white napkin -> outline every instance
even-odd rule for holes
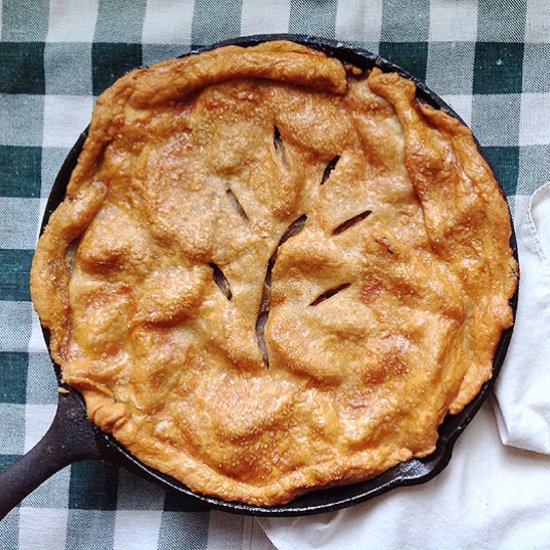
[[[395,490],[386,495],[343,511],[316,516],[288,519],[268,518],[260,522],[274,545],[281,550],[317,548],[338,550],[381,549],[479,549],[483,548],[516,549],[550,548],[550,457],[513,448],[502,443],[550,454],[550,182],[538,190],[531,199],[516,198],[516,229],[521,269],[519,304],[513,339],[496,388],[498,402],[493,398],[498,424],[490,402],[486,403],[456,444],[451,462],[442,473],[423,485]]]
[[[518,203],[527,202],[527,204],[516,204],[516,231],[520,264],[520,279],[519,298],[515,328],[504,366],[494,387],[498,402],[496,409],[498,425],[503,443],[525,449],[550,454],[550,181],[536,191],[528,201],[522,201],[520,195],[516,199]]]
[[[457,442],[450,464],[442,473],[423,485],[398,489],[360,505],[339,512],[301,518],[264,518],[260,521],[270,539],[279,550],[312,549],[357,550],[374,549],[378,550],[415,549],[429,550],[474,549],[524,550],[550,548],[550,457],[502,446],[491,407],[487,402]]]

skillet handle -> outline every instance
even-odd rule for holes
[[[9,512],[13,508],[35,489],[55,473],[67,465],[78,460],[101,458],[96,441],[96,430],[88,419],[81,399],[75,391],[70,389],[68,394],[60,394],[57,411],[52,424],[41,440],[25,455],[21,457],[0,473],[0,520],[6,516]]]

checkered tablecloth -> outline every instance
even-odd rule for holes
[[[133,68],[185,53],[191,48],[246,34],[287,32],[317,35],[354,43],[381,54],[418,76],[452,105],[471,126],[504,187],[513,209],[518,196],[526,196],[550,176],[550,0],[531,0],[260,0],[3,0],[0,9],[0,469],[34,446],[52,420],[57,397],[55,377],[29,297],[28,275],[42,210],[53,182],[66,153],[89,120],[95,98],[120,75]],[[107,548],[270,548],[269,544],[256,520],[214,512],[184,512],[176,497],[112,465],[91,461],[74,464],[55,475],[0,522],[0,548]]]

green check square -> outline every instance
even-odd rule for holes
[[[515,195],[517,186],[519,167],[519,147],[484,147],[482,151],[493,171],[495,176],[502,186],[507,196]]]
[[[118,486],[118,468],[106,462],[94,461],[82,461],[71,464],[71,473],[69,489],[69,508],[74,509],[101,510],[116,510]]]
[[[94,43],[92,46],[92,80],[93,94],[97,96],[110,86],[120,77],[132,70],[142,65],[142,49],[141,44],[107,43]]]
[[[165,499],[164,508],[165,511],[176,512],[187,512],[200,510],[202,509],[206,510],[209,508],[201,502],[191,497],[189,497],[173,490],[167,490]]]
[[[421,81],[425,81],[426,77],[426,72],[428,53],[428,46],[427,42],[404,42],[400,43],[392,42],[380,42],[379,55],[402,68]]]
[[[477,42],[475,50],[473,94],[504,94],[521,93],[522,87],[522,69],[524,50],[524,44],[518,43]]]
[[[28,353],[2,352],[0,355],[0,400],[5,403],[12,403],[25,404],[26,400],[26,385],[28,362]]]
[[[0,93],[44,94],[45,90],[44,67],[43,63],[44,59],[44,44],[35,42],[0,42]]]
[[[0,471],[2,471],[14,462],[19,458],[19,455],[7,454],[0,454]]]
[[[30,301],[29,282],[29,275],[33,254],[33,250],[0,249],[0,265],[2,268],[0,271],[0,299],[4,301]]]
[[[16,197],[23,198],[40,196],[41,182],[41,161],[42,155],[40,147],[10,146],[0,146],[0,195],[6,197]]]

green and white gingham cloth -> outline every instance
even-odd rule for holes
[[[370,49],[406,68],[447,100],[473,129],[502,184],[513,207],[550,177],[550,0],[213,0],[4,0],[0,5],[0,469],[34,446],[51,422],[57,401],[56,382],[29,295],[28,275],[42,211],[59,167],[81,130],[87,126],[96,97],[117,78],[131,69],[188,52],[192,47],[242,35],[291,32],[339,39]],[[185,512],[175,496],[109,464],[89,461],[73,464],[51,478],[0,523],[0,549],[256,548],[266,550],[272,547],[256,520],[217,512]],[[263,523],[277,545],[295,541],[297,524],[312,537],[307,525],[291,519]],[[321,545],[330,536],[321,528],[328,516],[315,522]],[[367,548],[369,539],[354,541]],[[541,521],[550,522],[548,511]]]

